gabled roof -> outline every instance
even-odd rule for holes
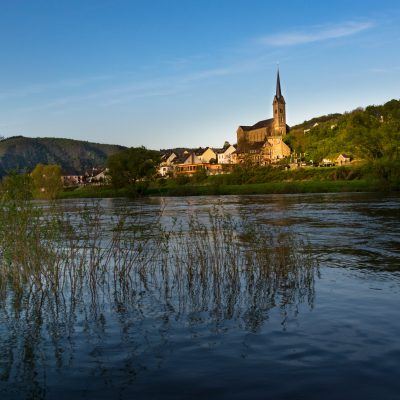
[[[213,148],[213,151],[217,154],[222,154],[226,152],[231,146],[235,148],[235,152],[237,147],[238,146],[234,145],[228,144],[230,145],[227,145],[222,148]]]
[[[201,156],[209,149],[214,152],[216,151],[210,147],[202,148],[201,147],[197,149],[193,152],[198,156]]]
[[[184,162],[188,157],[188,155],[186,154],[180,153],[182,154],[177,155],[177,157],[172,160],[171,163],[175,165],[176,164],[180,164],[184,163]]]
[[[173,155],[177,156],[177,152],[166,152],[162,154],[161,157],[161,161],[166,160]]]
[[[189,156],[188,155],[183,163],[186,164],[201,164],[202,162],[199,157],[198,158],[194,151]]]
[[[251,126],[238,126],[244,131],[249,131],[257,129],[269,127],[273,125],[274,118],[271,118],[270,119],[262,120]]]
[[[242,145],[242,148],[237,149],[237,151],[238,153],[243,152],[247,153],[249,152],[256,151],[260,151],[265,147],[272,147],[268,140],[267,141],[253,142],[248,142]]]

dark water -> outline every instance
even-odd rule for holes
[[[150,276],[142,275],[140,284],[133,283],[127,289],[111,287],[94,292],[87,290],[77,303],[69,299],[47,299],[9,292],[3,293],[0,311],[0,398],[97,399],[160,399],[400,399],[400,197],[364,194],[319,195],[239,196],[154,199],[128,203],[124,200],[103,200],[102,205],[106,214],[128,206],[139,211],[145,221],[162,208],[162,221],[165,227],[194,213],[202,219],[214,205],[223,205],[224,210],[235,218],[246,219],[250,224],[273,227],[276,232],[289,230],[295,238],[310,244],[315,265],[312,278],[295,287],[288,277],[296,272],[291,270],[280,281],[276,291],[271,294],[266,278],[254,279],[258,271],[235,278],[226,274],[211,283],[208,278],[193,287],[186,274],[176,275],[171,285],[155,273]]]

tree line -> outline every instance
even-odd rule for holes
[[[319,161],[323,158],[332,158],[341,153],[346,153],[356,158],[373,162],[380,159],[391,160],[398,160],[400,155],[400,100],[392,100],[382,105],[356,109],[351,112],[320,117],[293,127],[285,140],[288,145],[297,153],[306,154],[304,158]]]

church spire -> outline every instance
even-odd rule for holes
[[[276,98],[279,99],[282,97],[281,88],[280,82],[279,69],[277,70],[277,74],[276,91]]]
[[[280,82],[279,67],[277,71],[276,89],[276,93],[274,97],[273,104],[273,127],[274,135],[279,136],[284,136],[286,133],[286,111],[285,100],[282,94]]]

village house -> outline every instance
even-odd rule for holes
[[[351,157],[348,155],[342,153],[336,158],[335,163],[337,165],[341,165],[339,166],[346,165],[347,165],[351,163]]]
[[[326,167],[331,166],[335,165],[334,164],[334,162],[329,158],[323,158],[319,165],[322,166]]]
[[[69,187],[80,186],[84,184],[86,179],[87,178],[83,175],[65,175],[61,177],[62,181],[64,187]]]
[[[108,174],[108,168],[103,168],[99,169],[93,168],[92,171],[85,174],[85,181],[90,184],[95,185],[99,185],[106,184],[110,183],[110,177]]]
[[[221,149],[217,149],[216,151],[217,155],[217,160],[218,164],[235,164],[237,160],[237,158],[236,147],[228,143],[228,144]]]
[[[174,162],[178,157],[178,155],[174,152],[168,152],[164,154],[163,154],[161,158],[161,160],[158,171],[159,175],[163,177],[167,176],[168,174],[173,172],[174,166]]]
[[[195,153],[198,157],[203,163],[213,163],[211,162],[217,163],[217,155],[213,149],[209,147],[205,148],[207,149],[200,148],[195,151]]]
[[[206,170],[208,174],[216,174],[221,170],[221,166],[217,164],[208,162],[204,162],[195,152],[190,153],[185,155],[184,156],[183,162],[175,164],[174,173],[177,175],[186,175],[191,176],[200,170]]]
[[[283,138],[290,129],[286,122],[286,103],[281,91],[279,71],[277,73],[276,92],[273,102],[273,118],[260,121],[251,126],[240,126],[237,130],[237,158],[238,162],[249,162],[262,165],[274,163],[286,157],[290,156],[291,151],[289,147],[284,143]]]

